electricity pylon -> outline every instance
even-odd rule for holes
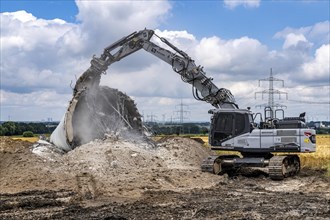
[[[269,83],[269,88],[266,90],[261,91],[259,92],[255,92],[255,100],[257,96],[257,94],[261,93],[262,95],[262,100],[264,96],[264,94],[268,94],[268,103],[260,104],[262,105],[258,105],[255,107],[270,107],[273,111],[277,108],[284,108],[288,107],[279,103],[275,103],[274,98],[274,94],[278,94],[279,95],[279,99],[281,99],[281,94],[286,94],[286,99],[288,99],[288,94],[285,92],[284,92],[274,89],[274,81],[278,81],[282,82],[282,87],[284,87],[284,80],[278,79],[273,77],[272,68],[270,70],[270,77],[269,77],[265,79],[260,79],[259,82],[259,88],[260,86],[260,82],[263,81],[268,81]],[[270,116],[273,117],[273,115]]]

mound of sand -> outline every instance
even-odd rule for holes
[[[196,188],[207,188],[215,185],[225,177],[200,172],[200,165],[204,157],[208,156],[211,152],[200,143],[188,138],[176,137],[163,139],[156,143],[139,139],[125,140],[114,136],[110,136],[104,140],[95,140],[79,147],[65,154],[52,150],[48,147],[40,148],[35,146],[33,150],[26,148],[18,153],[2,153],[0,165],[1,170],[0,185],[2,192],[10,193],[28,190],[57,190],[62,189],[75,191],[79,198],[88,199],[105,196],[137,198],[147,190],[172,190],[176,191],[189,190]]]
[[[14,153],[22,150],[31,146],[31,143],[27,141],[17,140],[12,139],[12,138],[5,136],[0,136],[0,153]]]

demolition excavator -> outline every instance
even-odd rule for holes
[[[178,73],[183,81],[192,85],[193,89],[193,96],[198,100],[210,103],[214,108],[208,111],[211,115],[211,122],[209,136],[209,140],[212,150],[219,151],[237,151],[241,153],[242,157],[234,155],[211,155],[203,160],[201,167],[202,171],[209,172],[216,174],[221,174],[234,171],[243,167],[262,168],[268,169],[268,172],[271,179],[281,180],[286,177],[296,175],[300,170],[300,161],[299,157],[296,153],[308,153],[316,151],[316,147],[315,130],[308,128],[305,123],[304,113],[297,117],[284,117],[284,110],[274,110],[267,106],[264,111],[264,119],[261,113],[254,114],[248,109],[239,109],[231,92],[224,88],[219,88],[212,82],[212,78],[208,77],[201,66],[197,66],[192,58],[186,53],[179,49],[164,38],[157,36],[153,30],[144,29],[138,32],[135,32],[121,39],[105,48],[103,54],[99,57],[94,56],[91,61],[91,65],[78,80],[74,89],[74,95],[82,93],[99,85],[101,75],[104,74],[110,65],[139,50],[142,49],[155,56],[172,66],[174,72]],[[157,44],[151,41],[152,37],[158,37],[160,40]],[[158,46],[162,43],[166,45],[165,48]],[[259,119],[258,123],[255,122]]]

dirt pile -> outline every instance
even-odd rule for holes
[[[147,189],[164,189],[168,190],[197,188],[208,187],[219,182],[219,177],[215,177],[206,184],[195,180],[196,176],[205,175],[209,175],[199,171],[199,167],[203,157],[210,153],[198,143],[193,140],[180,138],[169,139],[161,144],[152,144],[140,140],[136,142],[127,141],[110,137],[103,141],[97,140],[81,146],[65,155],[61,159],[63,164],[66,171],[77,176],[83,176],[91,187],[93,196],[105,195],[109,195],[121,197],[137,197],[141,195],[141,192]],[[189,151],[186,150],[189,146]]]
[[[209,187],[216,184],[224,178],[201,172],[199,168],[203,158],[210,154],[210,151],[194,140],[187,138],[170,138],[159,143],[154,143],[140,139],[129,141],[113,136],[109,136],[104,140],[96,140],[81,146],[65,154],[60,152],[38,147],[31,151],[31,147],[25,148],[18,154],[8,153],[2,154],[0,185],[2,192],[18,192],[24,190],[42,190],[47,188],[72,190],[83,197],[92,195],[93,198],[100,196],[139,197],[145,189],[180,190]],[[205,183],[203,177],[210,179]]]
[[[176,137],[172,138],[164,137],[158,141],[158,154],[164,161],[167,167],[171,169],[195,169],[200,170],[201,161],[211,154],[212,152],[203,147],[201,143],[195,140],[188,138],[182,138]]]
[[[210,154],[209,150],[193,139],[179,137],[165,138],[156,143],[134,138],[124,140],[115,136],[109,136],[103,140],[96,140],[81,146],[64,155],[58,151],[52,151],[50,147],[37,148],[28,143],[2,138],[0,156],[0,219],[160,219],[317,219],[327,219],[330,213],[329,203],[330,199],[329,178],[322,177],[322,173],[303,170],[299,176],[281,181],[272,181],[265,176],[253,177],[236,176],[231,178],[201,172],[199,167],[202,159]]]
[[[5,136],[0,136],[0,153],[15,153],[29,147],[31,147],[31,143],[26,141],[19,140],[15,140],[9,137]]]

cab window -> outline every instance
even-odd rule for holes
[[[245,119],[244,114],[236,114],[235,123],[235,135],[240,135],[238,134],[244,133],[245,129]]]

